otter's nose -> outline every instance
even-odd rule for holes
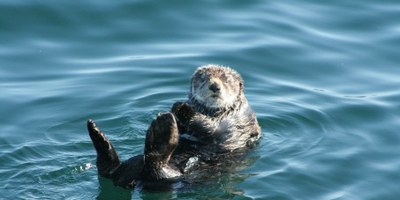
[[[209,88],[209,89],[215,93],[220,91],[220,89],[221,89],[219,85],[215,83],[214,83],[210,85]]]

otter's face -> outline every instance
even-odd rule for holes
[[[237,98],[242,92],[242,80],[239,74],[235,71],[230,68],[212,65],[207,65],[207,66],[198,68],[194,74],[192,78],[191,85],[191,96],[208,108],[225,108],[233,106],[237,100]]]

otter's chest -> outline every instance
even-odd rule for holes
[[[226,117],[222,119],[214,118],[202,118],[196,119],[192,121],[192,125],[187,132],[180,134],[180,139],[194,148],[201,148],[201,150],[218,150],[220,146],[224,144],[228,140],[234,140],[234,136],[237,131],[236,126],[237,126],[235,122],[237,120],[232,117]]]

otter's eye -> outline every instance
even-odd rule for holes
[[[207,74],[202,74],[200,77],[201,82],[207,82],[205,81],[209,80],[209,78]]]
[[[228,82],[229,78],[224,74],[222,75],[221,76],[221,80],[226,83]]]
[[[200,76],[200,80],[203,81],[205,80],[206,76],[207,75],[203,74]]]

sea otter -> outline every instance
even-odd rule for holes
[[[115,185],[130,188],[134,187],[139,181],[170,181],[188,177],[197,171],[201,171],[214,164],[228,162],[220,158],[235,154],[234,152],[246,149],[256,143],[262,133],[254,112],[249,105],[243,90],[243,81],[239,73],[228,67],[213,65],[206,65],[198,68],[194,73],[191,79],[191,86],[187,101],[174,103],[170,112],[160,113],[152,122],[146,133],[144,155],[135,156],[123,162],[120,161],[118,155],[111,143],[90,118],[87,123],[89,133],[97,153],[97,159],[96,163],[99,175],[112,179]]]

